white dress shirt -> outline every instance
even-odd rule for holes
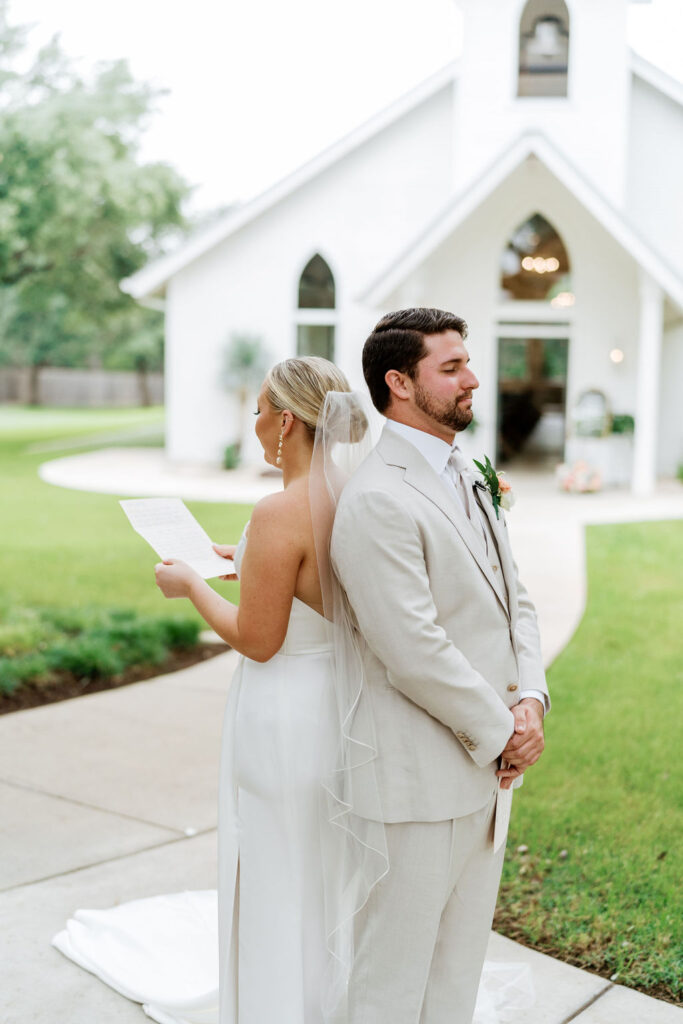
[[[419,429],[387,418],[386,423],[387,427],[401,436],[416,448],[436,473],[448,484],[459,502],[463,503],[450,466],[449,461],[452,452],[456,446],[455,441],[451,444],[437,437]],[[520,691],[519,700],[526,698],[534,698],[540,702],[545,712],[546,708],[545,696],[541,691],[530,689]]]

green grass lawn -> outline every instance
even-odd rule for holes
[[[683,712],[681,657],[683,521],[589,527],[587,537],[589,589],[586,615],[573,639],[549,672],[553,709],[547,721],[547,747],[540,764],[529,771],[515,802],[496,925],[505,935],[623,983],[672,1000],[680,999],[683,965],[681,879],[683,875],[683,769],[681,751]]]
[[[75,443],[82,438],[84,448],[96,446],[96,437],[117,435],[116,445],[124,443],[123,433],[134,445],[155,426],[164,427],[162,409],[84,410],[40,409],[0,406],[0,561],[3,578],[0,600],[0,623],[6,622],[28,608],[127,608],[162,617],[198,617],[188,601],[166,601],[154,584],[153,566],[158,559],[150,547],[132,530],[115,497],[68,490],[42,482],[36,473],[41,461],[73,452]],[[216,542],[236,543],[249,516],[250,506],[190,502],[186,503]],[[235,598],[237,584],[217,584],[224,596]]]

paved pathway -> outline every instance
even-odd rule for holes
[[[222,713],[235,655],[230,652],[183,671],[132,686],[0,717],[0,921],[0,1022],[9,1024],[140,1024],[146,1019],[139,1005],[130,1003],[65,959],[50,946],[50,939],[76,907],[103,907],[149,894],[214,887],[216,871],[216,784]],[[509,519],[522,574],[539,607],[548,662],[568,638],[583,611],[583,521],[683,517],[683,489],[666,488],[654,499],[639,503],[627,496],[562,497],[549,490],[546,481],[522,475],[514,480],[520,499]],[[683,1011],[527,949],[492,933],[488,957],[531,964],[538,1003],[517,1024],[683,1024]],[[161,493],[213,500],[252,500],[274,483],[247,473],[205,478],[195,472],[161,480],[153,477],[150,458],[145,474],[134,479],[116,478],[115,493],[133,495]],[[93,455],[87,464],[91,490],[103,490],[115,467],[111,454]],[[47,479],[60,464],[61,484],[69,485],[66,459],[43,468]],[[122,474],[131,451],[113,460]]]

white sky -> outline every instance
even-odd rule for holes
[[[10,18],[13,23],[34,23],[36,43],[60,32],[63,48],[87,66],[102,59],[128,58],[135,76],[170,89],[145,137],[143,156],[171,162],[197,188],[192,208],[214,208],[258,193],[452,59],[460,49],[460,20],[454,0],[209,0],[174,3],[170,0],[10,0]],[[631,4],[629,19],[631,44],[646,58],[683,80],[683,0],[654,0],[649,4]]]

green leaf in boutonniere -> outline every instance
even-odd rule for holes
[[[491,495],[492,502],[497,519],[499,519],[499,507],[509,511],[515,500],[511,486],[507,480],[503,479],[504,473],[496,471],[486,455],[484,464],[476,460],[473,460],[484,479],[486,488]]]

